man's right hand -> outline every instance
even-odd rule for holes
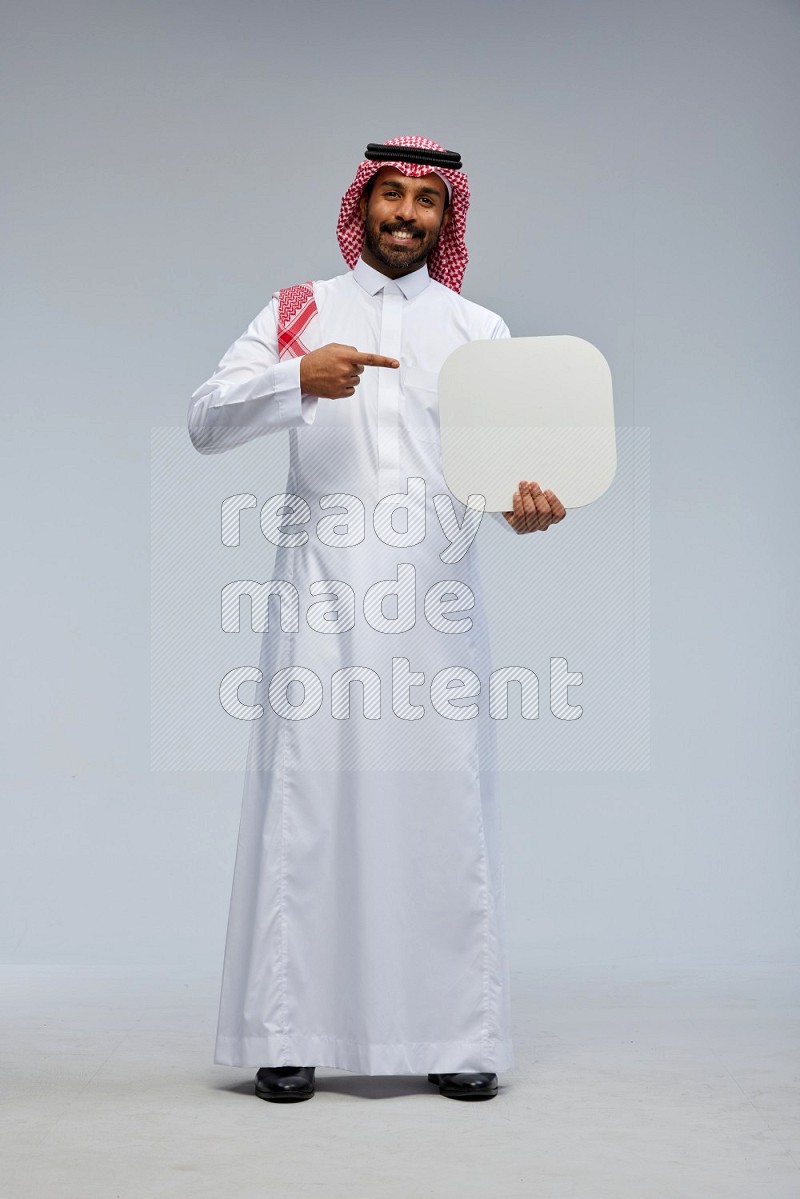
[[[397,360],[379,355],[360,352],[355,347],[334,343],[330,343],[303,356],[300,362],[300,387],[303,394],[333,399],[353,396],[365,366],[392,368],[396,369],[400,366]]]

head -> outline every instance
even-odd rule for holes
[[[426,260],[453,216],[447,187],[442,177],[434,171],[418,177],[409,176],[392,166],[383,166],[366,184],[359,200],[359,216],[364,225],[364,242],[362,256],[369,265],[392,278],[417,270]]]
[[[426,259],[431,279],[459,293],[469,257],[465,241],[466,217],[470,202],[469,182],[456,152],[448,151],[429,139],[414,134],[390,139],[381,146],[368,145],[366,159],[359,164],[353,181],[343,196],[336,231],[342,254],[349,267],[354,268],[360,256],[382,272],[396,276],[419,268]],[[452,161],[425,163],[424,159],[431,151]],[[393,236],[399,229],[412,233],[411,239]],[[391,157],[391,147],[397,147],[397,158]],[[390,178],[395,182],[395,190],[386,182]]]

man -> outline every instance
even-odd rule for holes
[[[489,644],[474,546],[458,561],[459,580],[441,554],[467,520],[464,508],[457,514],[441,472],[436,384],[440,366],[466,340],[511,336],[501,317],[459,296],[467,256],[464,235],[470,188],[457,155],[422,137],[401,137],[369,150],[341,204],[337,231],[348,273],[275,295],[191,398],[188,423],[194,446],[213,453],[281,429],[290,431],[290,467],[286,490],[274,510],[277,550],[274,575],[281,592],[281,628],[267,627],[262,644],[259,710],[252,732],[229,917],[215,1062],[257,1067],[256,1094],[272,1102],[310,1098],[316,1065],[372,1074],[425,1072],[448,1098],[489,1098],[497,1093],[497,1071],[512,1066],[494,729],[484,704],[463,704],[489,675]],[[543,531],[566,515],[555,494],[523,479],[500,523],[517,533]],[[305,620],[285,618],[283,600],[307,594],[331,597],[310,605]],[[407,526],[398,530],[393,518],[405,505]],[[383,603],[395,597],[396,616]],[[463,692],[450,702],[454,682]]]

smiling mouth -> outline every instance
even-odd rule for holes
[[[386,230],[387,235],[399,244],[410,244],[417,240],[419,235],[404,231],[392,231]]]

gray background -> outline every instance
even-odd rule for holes
[[[188,398],[276,287],[343,270],[334,233],[338,204],[367,141],[419,131],[463,152],[473,188],[465,295],[503,314],[515,334],[572,332],[602,347],[613,371],[618,422],[651,430],[652,748],[650,772],[527,772],[503,776],[510,927],[515,968],[734,965],[797,955],[796,523],[798,170],[800,7],[775,0],[515,3],[283,4],[234,1],[227,4],[36,4],[4,16],[3,154],[7,240],[3,286],[6,544],[2,884],[2,957],[11,962],[135,962],[217,970],[221,957],[241,795],[241,774],[152,772],[149,739],[149,461],[151,428],[184,423]],[[582,585],[567,524],[548,534],[548,556],[563,559],[551,582],[540,574],[538,600],[558,605],[560,589]]]

